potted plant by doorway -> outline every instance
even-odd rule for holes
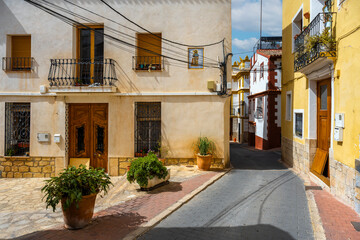
[[[215,146],[213,142],[206,137],[199,137],[197,143],[196,142],[196,147],[198,151],[197,156],[197,163],[199,170],[206,171],[208,171],[210,168],[212,160],[212,156],[215,149]]]
[[[112,184],[109,177],[102,168],[95,169],[91,167],[88,169],[82,164],[79,168],[73,167],[66,169],[56,177],[52,177],[51,179],[47,180],[45,185],[41,191],[45,193],[44,197],[46,204],[46,208],[51,207],[54,212],[59,202],[61,202],[62,209],[64,217],[65,227],[69,229],[79,229],[84,227],[89,223],[92,218],[97,194],[103,192],[105,196]]]

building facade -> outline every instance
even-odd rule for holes
[[[230,139],[236,142],[243,143],[248,141],[248,104],[249,86],[250,64],[250,60],[247,55],[243,60],[240,56],[239,61],[234,61],[232,68],[232,88],[230,116]]]
[[[216,148],[213,167],[229,166],[229,147],[228,142],[230,101],[207,89],[207,81],[219,81],[219,75],[224,73],[218,67],[218,58],[223,62],[226,54],[223,49],[231,46],[231,34],[230,1],[204,1],[195,3],[186,1],[174,2],[164,2],[114,1],[111,6],[142,27],[141,28],[128,21],[101,2],[66,2],[60,1],[44,3],[39,1],[1,0],[0,5],[0,22],[4,23],[0,29],[0,54],[2,58],[2,69],[0,74],[0,169],[3,177],[45,177],[54,176],[71,162],[86,162],[95,167],[103,167],[112,176],[124,174],[131,158],[145,155],[150,150],[160,152],[167,164],[196,164],[193,144],[199,136],[207,136],[215,142]],[[227,71],[231,72],[231,59],[228,58]],[[232,74],[227,74],[229,82]]]
[[[357,120],[360,116],[360,110],[358,105],[359,95],[356,90],[359,83],[359,62],[355,60],[360,57],[359,42],[360,2],[355,0],[328,0],[324,1],[312,0],[283,1],[283,39],[284,43],[283,54],[282,113],[282,153],[283,159],[295,168],[308,175],[341,200],[356,209],[360,214],[359,195],[359,166],[358,161],[359,155],[360,127]]]
[[[281,141],[281,62],[281,46],[278,46],[279,49],[257,49],[256,52],[251,59],[250,82],[249,109],[249,145],[261,150],[280,147]],[[265,43],[263,47],[266,47]]]

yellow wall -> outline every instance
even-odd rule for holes
[[[355,163],[354,159],[359,158],[360,128],[359,120],[360,116],[359,102],[360,102],[359,86],[360,80],[360,67],[358,61],[360,57],[360,1],[356,0],[346,0],[338,9],[338,2],[334,0],[333,12],[337,12],[335,23],[335,27],[337,46],[337,59],[334,64],[335,70],[334,74],[335,76],[333,89],[334,93],[333,97],[334,101],[334,113],[345,113],[345,126],[343,134],[343,143],[333,141],[334,159],[350,167],[354,167]],[[303,6],[303,13],[310,10],[310,0],[294,0],[292,1],[283,1],[283,29],[282,90],[282,136],[304,144],[307,137],[308,139],[308,109],[309,89],[307,77],[299,73],[294,73],[294,55],[292,52],[292,20],[301,6]],[[304,138],[301,140],[293,136],[293,109],[304,109]],[[286,95],[287,91],[292,91],[292,116],[291,121],[285,121],[286,107]],[[304,25],[308,25],[308,21],[304,18]],[[339,77],[337,70],[340,70]],[[333,128],[330,133],[333,134]]]
[[[353,168],[355,163],[354,159],[359,157],[360,112],[360,95],[359,91],[360,77],[360,65],[359,61],[360,57],[360,1],[356,0],[346,0],[337,12],[336,40],[338,44],[337,47],[337,61],[335,67],[334,94],[335,101],[334,104],[334,109],[335,113],[345,113],[345,126],[343,134],[343,140],[342,144],[335,141],[333,142],[334,156],[335,160],[339,161]],[[337,76],[336,70],[340,70],[340,76]]]

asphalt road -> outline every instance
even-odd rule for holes
[[[245,145],[231,144],[231,162],[234,169],[173,213],[139,239],[243,239],[284,239],[288,240],[295,239],[313,239],[313,233],[307,203],[303,182],[294,174],[280,163],[280,153],[272,151],[260,151],[249,148]]]

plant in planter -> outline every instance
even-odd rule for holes
[[[329,51],[334,47],[335,41],[332,37],[331,34],[331,28],[327,27],[322,31],[322,33],[321,34],[317,34],[312,36],[308,36],[306,39],[306,51],[310,52],[313,49],[319,46],[321,51]]]
[[[41,191],[45,193],[44,197],[46,204],[46,208],[51,207],[55,212],[57,204],[61,201],[62,208],[64,217],[65,227],[69,229],[77,229],[85,227],[90,221],[92,217],[95,203],[95,200],[98,193],[104,192],[104,196],[108,191],[111,184],[110,177],[105,172],[105,170],[100,168],[96,169],[92,168],[88,169],[82,164],[79,168],[73,167],[66,169],[57,177],[52,177],[51,179],[47,180],[45,185]]]
[[[207,171],[210,169],[212,158],[213,153],[215,149],[215,144],[210,140],[206,137],[199,137],[197,143],[196,142],[196,147],[198,151],[197,156],[197,163],[199,170]]]
[[[153,152],[149,152],[147,156],[135,159],[132,162],[130,169],[127,173],[127,179],[130,183],[137,182],[142,189],[148,189],[161,183],[168,180],[170,176],[170,171],[159,161],[157,157]]]

